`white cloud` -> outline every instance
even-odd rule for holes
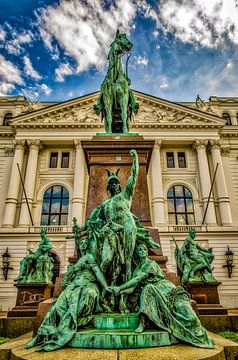
[[[30,31],[25,31],[21,33],[18,33],[14,30],[10,31],[12,32],[9,31],[9,35],[10,33],[12,38],[8,41],[6,42],[5,47],[8,53],[16,55],[19,55],[23,50],[23,45],[31,43],[33,41],[34,37],[33,33]]]
[[[75,71],[74,70],[69,63],[62,63],[56,70],[55,68],[56,81],[61,82],[63,82],[65,76],[74,74]]]
[[[135,61],[137,65],[147,66],[149,60],[144,55],[143,57],[139,55],[140,56],[135,56],[134,59],[135,57]]]
[[[29,57],[25,56],[23,58],[24,68],[25,74],[30,77],[36,80],[40,80],[42,78],[40,74],[34,69],[30,60]]]
[[[47,86],[46,84],[42,84],[41,86],[40,84],[40,89],[44,92],[46,96],[49,96],[51,94],[52,90],[52,89]]]
[[[96,0],[86,0],[79,3],[78,0],[61,0],[58,5],[48,7],[40,10],[37,15],[38,16],[39,30],[45,44],[54,55],[55,51],[55,39],[58,44],[65,52],[65,54],[76,60],[76,67],[75,71],[78,73],[88,70],[91,66],[96,66],[99,70],[105,63],[106,57],[111,40],[115,35],[117,27],[128,34],[137,10],[134,2],[126,0],[118,0],[114,3],[111,3],[105,8],[105,2]],[[68,73],[61,76],[63,69],[56,74],[58,81],[62,81],[62,77],[73,72],[68,71]]]
[[[12,63],[11,62],[6,60],[1,54],[0,57],[0,95],[6,95],[12,90],[15,88],[15,84],[20,85],[24,84],[24,82],[21,76],[20,70]]]
[[[6,37],[6,33],[4,29],[0,26],[0,41],[4,41]]]
[[[238,11],[235,0],[161,0],[155,10],[144,0],[142,0],[138,2],[138,7],[145,17],[153,19],[156,23],[157,28],[162,30],[166,33],[173,33],[176,38],[184,43],[193,43],[204,47],[213,48],[224,44],[227,38],[233,43],[238,44],[238,27],[237,25]]]

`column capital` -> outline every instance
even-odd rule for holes
[[[200,140],[196,139],[193,144],[193,147],[195,150],[206,149],[206,147],[208,144],[208,140]]]
[[[39,150],[41,146],[41,141],[39,140],[34,139],[30,140],[27,140],[27,143],[30,149]]]
[[[158,139],[155,140],[154,148],[159,150],[161,148],[162,144],[162,140]]]
[[[25,145],[26,141],[24,140],[13,140],[14,149],[24,150]]]
[[[222,144],[222,141],[220,140],[210,140],[209,143],[211,150],[214,149],[220,149]]]
[[[81,149],[82,147],[81,140],[77,139],[72,140],[74,141],[74,145],[76,149]]]

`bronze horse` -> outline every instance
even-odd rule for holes
[[[129,129],[129,121],[132,115],[132,112],[137,113],[139,106],[136,102],[132,92],[129,86],[131,82],[127,75],[123,70],[121,59],[124,54],[129,53],[133,46],[131,42],[127,39],[126,34],[117,32],[115,40],[112,42],[108,56],[109,64],[108,70],[101,87],[101,92],[97,103],[94,107],[94,109],[99,116],[100,112],[105,125],[105,129],[107,133],[127,133]]]

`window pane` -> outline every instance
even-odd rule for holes
[[[45,193],[44,195],[44,199],[49,198],[51,196],[52,188],[51,186]]]
[[[50,200],[51,199],[48,198],[44,199],[42,209],[42,213],[49,213],[50,205]]]
[[[180,199],[176,198],[176,211],[179,212],[183,212],[183,213],[185,212],[185,208],[184,199]]]
[[[41,225],[48,225],[48,215],[42,215],[41,221]]]
[[[177,217],[177,223],[178,225],[182,225],[186,224],[186,215],[184,214],[178,214]]]
[[[171,212],[175,212],[174,205],[174,200],[172,199],[168,199],[168,211]]]
[[[178,162],[179,168],[186,168],[186,164],[185,153],[183,152],[178,152]]]
[[[54,214],[56,213],[60,213],[60,199],[52,199],[51,207],[51,211],[50,212]]]
[[[69,166],[69,154],[68,152],[66,153],[63,152],[62,155],[61,168],[68,168]]]
[[[61,225],[67,225],[68,221],[68,215],[61,215]]]
[[[59,215],[54,215],[56,214],[50,216],[50,225],[60,225],[59,222]]]
[[[187,215],[188,219],[188,224],[195,224],[194,214],[189,214]]]
[[[169,214],[169,223],[172,224],[176,224],[175,214]]]
[[[175,197],[184,197],[183,186],[178,186],[178,185],[174,187],[175,189]]]
[[[58,153],[56,152],[53,153],[53,151],[50,156],[50,168],[57,168]]]
[[[188,196],[188,198],[192,198],[192,194],[190,190],[188,188],[184,187],[185,195],[186,199]]]
[[[61,197],[61,191],[62,187],[60,186],[54,186],[53,188],[53,192],[52,196],[53,198],[57,198]]]
[[[67,198],[62,200],[62,204],[61,213],[68,213],[68,199]]]
[[[173,168],[175,167],[174,162],[174,156],[173,152],[168,152],[166,153],[167,161],[167,167],[169,168]]]
[[[173,198],[174,196],[173,187],[172,187],[168,190],[167,197],[169,198]]]
[[[68,190],[67,189],[63,187],[63,196],[64,198],[68,198],[69,196]]]
[[[193,202],[191,198],[187,199],[186,200],[186,204],[187,212],[193,212]]]

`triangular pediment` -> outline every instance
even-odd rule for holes
[[[177,103],[162,99],[135,91],[133,91],[136,98],[140,106],[138,114],[134,116],[132,128],[147,127],[176,127],[224,127],[225,121],[212,112],[203,111]],[[93,107],[96,103],[100,92],[96,92],[91,94],[67,101],[59,103],[20,115],[12,120],[11,126],[15,128],[30,127],[78,127],[103,128],[101,117],[95,114]]]

